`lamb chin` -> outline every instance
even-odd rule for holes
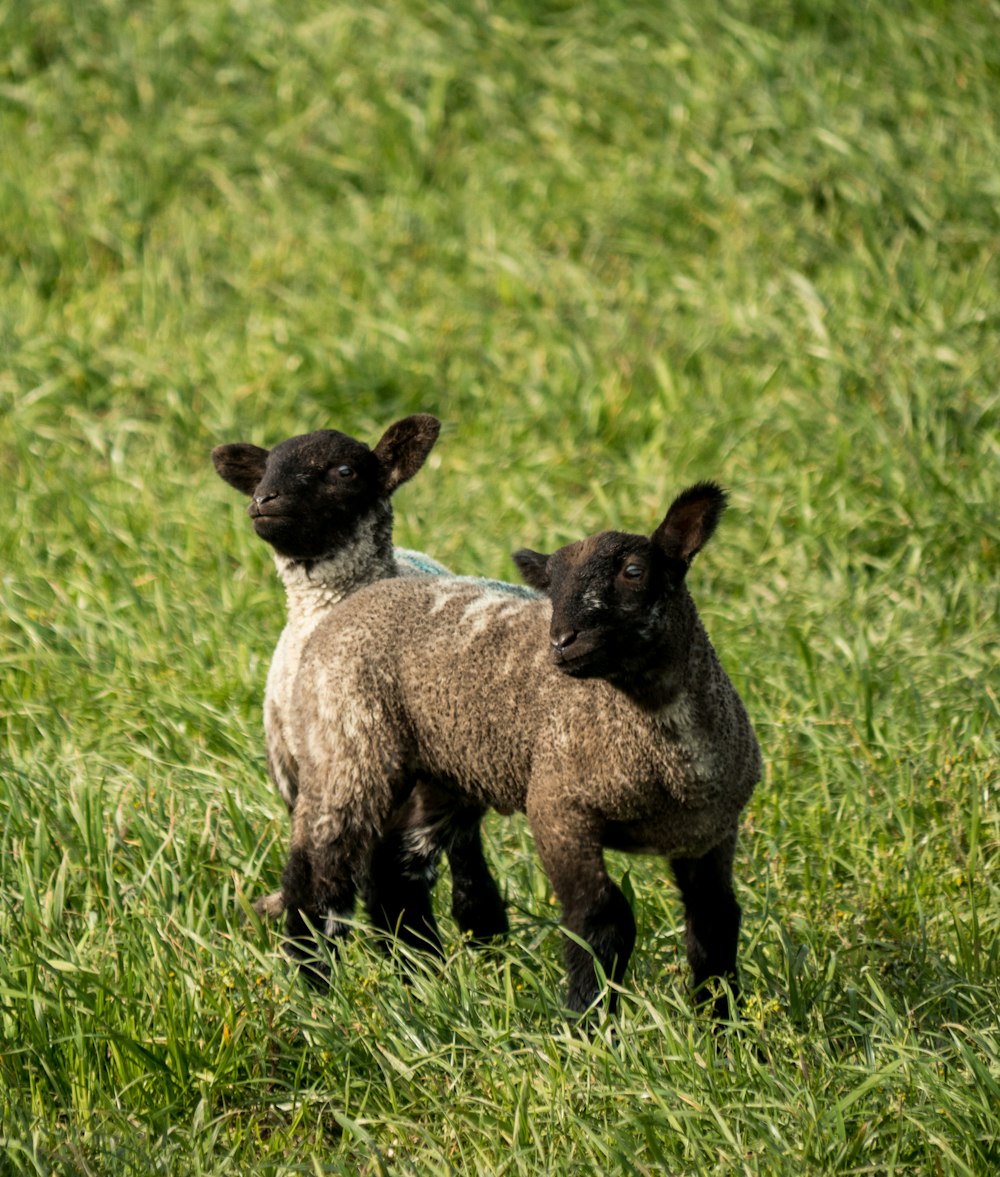
[[[287,516],[259,515],[252,518],[253,526],[257,535],[266,541],[271,542],[280,537],[281,533],[287,526]]]
[[[315,554],[313,550],[314,544],[303,544],[300,530],[295,525],[295,521],[289,516],[261,516],[253,520],[254,530],[258,537],[270,545],[280,554],[294,560],[312,558]]]
[[[552,655],[553,665],[562,673],[570,677],[583,679],[585,678],[600,677],[602,672],[600,664],[593,659],[585,656],[570,660],[557,652]]]

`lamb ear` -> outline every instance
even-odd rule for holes
[[[433,416],[426,414],[417,414],[398,421],[389,427],[372,451],[381,468],[384,494],[390,495],[402,484],[414,476],[424,463],[439,434],[440,422]]]
[[[543,591],[549,587],[550,582],[549,567],[549,556],[529,549],[521,549],[514,553],[512,557],[523,579],[530,587]]]
[[[235,488],[248,496],[252,496],[264,475],[269,451],[249,443],[222,444],[213,449],[211,457],[215,468],[221,478]]]
[[[672,503],[663,521],[653,534],[651,539],[669,558],[681,561],[686,567],[710,538],[725,508],[727,500],[726,492],[713,482],[701,482],[684,490]]]

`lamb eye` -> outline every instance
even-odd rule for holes
[[[626,565],[623,571],[623,575],[625,579],[633,581],[639,580],[645,575],[645,570],[643,566],[633,563]]]
[[[334,474],[340,479],[350,479],[354,477],[354,471],[352,467],[346,464],[342,464],[334,469]]]

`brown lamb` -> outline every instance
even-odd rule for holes
[[[370,851],[418,776],[426,776],[474,805],[526,813],[567,927],[568,1005],[585,1011],[600,994],[595,959],[608,980],[621,982],[635,941],[635,920],[621,889],[607,876],[603,848],[666,855],[673,868],[685,906],[688,959],[700,999],[710,977],[725,977],[734,990],[740,909],[732,890],[732,867],[740,816],[761,774],[760,751],[743,704],[715,654],[684,581],[691,561],[713,533],[726,499],[716,485],[703,482],[679,495],[651,537],[605,531],[547,556],[525,550],[514,555],[523,577],[549,599],[519,600],[450,580],[385,580],[354,592],[318,625],[304,650],[289,712],[299,753],[299,793],[283,887],[290,947],[313,976],[322,971],[313,938],[316,928],[337,939]],[[720,988],[713,1004],[718,1017],[728,1014],[727,994]]]

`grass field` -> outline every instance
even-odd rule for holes
[[[0,7],[0,464],[6,492],[0,532],[0,1174],[710,1174],[994,1174],[1000,1167],[1000,800],[997,713],[1000,421],[1000,5],[997,0],[583,1],[15,0]],[[710,632],[754,719],[767,764],[737,856],[746,1001],[741,1030],[714,1037],[688,1004],[679,903],[662,861],[611,856],[634,896],[640,935],[618,1021],[587,1038],[562,1017],[559,919],[522,819],[488,819],[489,854],[509,895],[514,934],[492,960],[458,942],[439,886],[447,963],[418,968],[410,988],[362,935],[351,942],[322,1001],[290,980],[276,931],[251,919],[247,901],[278,883],[288,824],[265,776],[260,699],[284,604],[268,553],[207,458],[212,445],[336,426],[372,442],[392,419],[423,409],[446,425],[428,467],[397,496],[397,537],[466,572],[514,578],[513,548],[554,546],[607,527],[650,532],[686,481],[715,477],[732,491],[732,508],[689,579]]]

